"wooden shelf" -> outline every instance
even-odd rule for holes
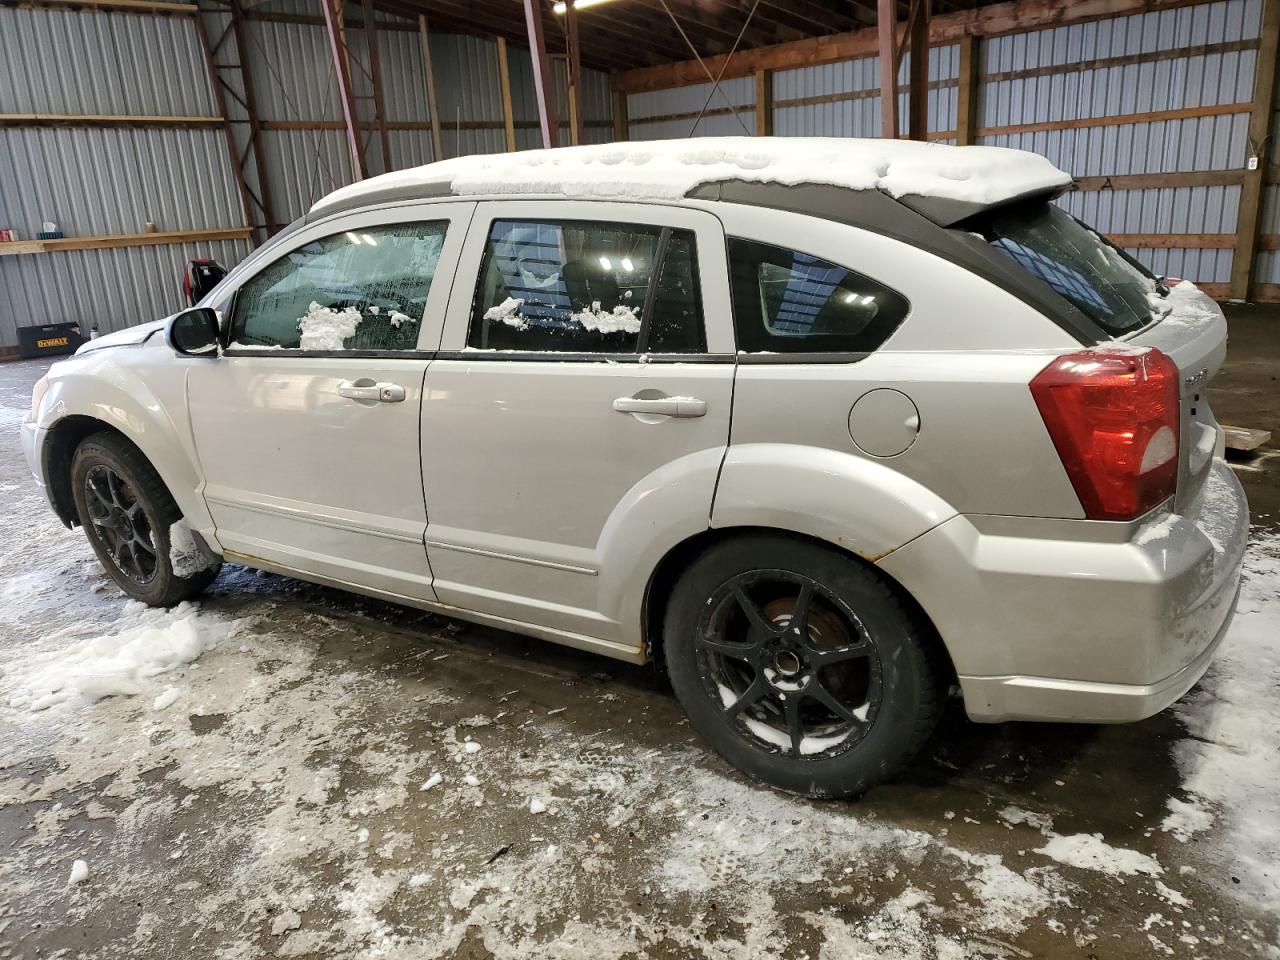
[[[244,226],[211,230],[160,232],[110,236],[68,237],[50,240],[24,240],[0,243],[0,256],[34,254],[67,251],[180,244],[191,242],[249,239],[252,231]]]
[[[97,128],[142,127],[208,127],[225,125],[222,117],[208,116],[142,115],[95,115],[33,114],[0,114],[0,127],[76,126]]]

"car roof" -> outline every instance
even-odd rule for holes
[[[711,137],[680,140],[628,142],[455,158],[378,176],[341,188],[315,203],[305,218],[309,222],[340,212],[378,204],[434,198],[557,198],[673,202],[706,196],[705,185],[721,183],[817,184],[855,191],[879,191],[941,222],[1032,194],[1057,192],[1071,183],[1071,177],[1037,154],[1005,148],[877,139],[760,137]]]

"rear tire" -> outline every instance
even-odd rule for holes
[[[892,776],[920,750],[937,723],[943,692],[931,630],[877,571],[831,548],[783,535],[752,534],[711,546],[692,563],[673,591],[664,622],[664,654],[672,685],[693,726],[728,762],[751,777],[782,790],[813,797],[853,796]]]
[[[182,514],[160,477],[136,446],[111,433],[101,432],[84,439],[75,451],[71,465],[71,485],[78,518],[93,549],[106,572],[127,595],[148,605],[167,607],[196,596],[216,578],[221,566],[220,562],[183,578],[175,574],[170,557],[170,526],[182,519]]]

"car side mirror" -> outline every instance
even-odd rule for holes
[[[176,315],[168,323],[165,334],[167,344],[179,354],[196,357],[216,357],[218,353],[219,337],[219,324],[216,312],[209,308],[192,308]]]

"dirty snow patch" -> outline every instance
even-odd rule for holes
[[[116,631],[67,642],[68,631],[60,632],[30,653],[6,665],[5,686],[11,706],[33,712],[64,704],[87,704],[114,695],[137,695],[147,689],[149,679],[189,664],[237,630],[239,621],[222,621],[197,615],[194,605],[186,602],[171,610],[153,610],[133,601],[126,604],[119,622],[126,625]]]
[[[1237,614],[1212,666],[1202,681],[1173,708],[1189,735],[1175,745],[1173,753],[1188,800],[1168,803],[1170,812],[1162,825],[1178,836],[1205,829],[1212,818],[1218,821],[1211,847],[1241,880],[1230,889],[1275,915],[1280,912],[1280,834],[1275,825],[1280,822],[1280,713],[1275,696],[1280,684],[1280,536],[1255,537],[1246,553]]]
[[[1034,851],[1063,864],[1116,876],[1146,875],[1156,876],[1162,873],[1162,868],[1153,858],[1134,850],[1114,847],[1106,843],[1100,834],[1052,835],[1045,846]]]
[[[173,704],[180,697],[180,692],[178,688],[174,686],[168,686],[153,702],[152,707],[153,711],[163,711]]]
[[[170,526],[168,533],[170,546],[169,551],[170,562],[176,577],[187,579],[213,566],[216,562],[201,547],[185,520],[181,519]]]

